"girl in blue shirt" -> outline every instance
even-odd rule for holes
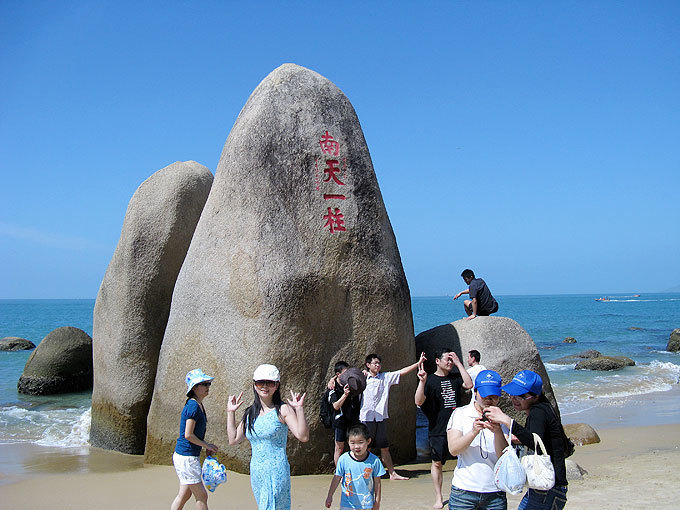
[[[171,506],[171,510],[181,510],[193,494],[196,501],[196,510],[208,510],[207,502],[208,494],[203,484],[201,476],[201,465],[199,457],[201,448],[206,448],[208,455],[218,451],[218,446],[204,441],[207,423],[207,417],[202,401],[208,394],[213,377],[207,375],[200,369],[195,369],[186,374],[187,392],[187,400],[182,412],[180,420],[180,431],[173,457],[173,461],[180,483],[179,491]]]

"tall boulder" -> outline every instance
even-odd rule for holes
[[[173,289],[192,236],[211,187],[213,176],[207,168],[193,161],[174,163],[156,172],[139,186],[129,203],[118,244],[100,287],[95,306],[93,324],[94,348],[94,383],[90,440],[93,446],[134,454],[144,453],[147,414],[151,400],[159,352],[169,313]]]
[[[490,317],[477,317],[472,320],[461,319],[449,324],[441,325],[421,333],[415,339],[417,352],[425,352],[428,359],[425,369],[430,373],[435,370],[434,353],[440,348],[452,348],[464,364],[469,350],[476,349],[481,353],[481,364],[488,369],[497,371],[501,376],[504,384],[510,382],[516,373],[524,369],[532,370],[540,375],[543,380],[543,390],[555,409],[557,405],[549,378],[536,346],[529,334],[515,321],[509,318],[488,316]],[[499,407],[523,424],[526,418],[523,413],[517,413],[513,408],[507,395],[503,394]]]
[[[92,349],[92,339],[86,332],[74,327],[67,326],[55,329],[46,336],[28,358],[17,386],[19,393],[34,395],[44,395],[84,391],[92,388],[93,372]]]
[[[247,473],[250,456],[249,444],[226,448],[226,396],[244,391],[246,406],[252,399],[252,373],[259,363],[272,363],[280,367],[283,398],[292,390],[306,392],[305,411],[312,430],[309,443],[289,440],[288,453],[293,474],[324,472],[332,466],[332,442],[319,419],[318,404],[336,361],[343,360],[360,367],[367,353],[381,353],[385,369],[397,369],[415,361],[412,318],[409,291],[396,244],[358,118],[348,99],[333,83],[313,71],[288,63],[274,70],[253,92],[236,120],[222,152],[213,186],[175,287],[170,316],[161,351],[149,419],[145,456],[148,463],[170,463],[184,399],[184,374],[197,366],[215,376],[210,397],[205,402],[209,414],[208,439],[224,449],[220,460],[231,469]],[[416,377],[406,377],[391,395],[390,414],[398,417],[390,435],[397,462],[415,457],[415,409],[412,402]]]

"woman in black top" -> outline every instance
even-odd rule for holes
[[[522,444],[534,449],[533,433],[537,434],[542,440],[549,455],[555,471],[555,484],[553,488],[547,491],[528,489],[517,510],[562,510],[566,504],[567,485],[564,448],[561,423],[549,402],[542,391],[542,378],[536,373],[529,370],[523,370],[518,373],[509,384],[501,388],[511,396],[513,406],[516,410],[526,412],[527,418],[524,427],[514,422],[512,432]],[[487,417],[493,422],[504,424],[510,428],[511,418],[497,407],[488,408]]]

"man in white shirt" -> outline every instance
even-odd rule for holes
[[[448,509],[463,510],[481,509],[496,510],[507,510],[506,494],[496,487],[494,479],[494,465],[508,444],[504,436],[507,431],[507,427],[490,422],[485,415],[485,408],[498,405],[501,389],[501,377],[496,371],[482,370],[475,379],[474,400],[469,404],[454,410],[447,426],[447,440],[450,453],[458,456],[457,465],[454,472]]]
[[[483,370],[487,368],[480,364],[481,356],[479,351],[473,349],[469,351],[467,361],[469,367],[467,370],[473,382],[473,386],[472,390],[474,391],[474,383],[476,376]]]
[[[390,476],[390,480],[405,480],[409,479],[396,473],[389,450],[389,444],[386,432],[386,421],[388,417],[388,407],[389,391],[391,386],[399,383],[400,377],[416,370],[420,364],[427,360],[422,352],[419,361],[400,370],[391,372],[381,372],[381,358],[376,354],[369,354],[365,360],[366,387],[363,393],[359,418],[368,428],[371,436],[371,445],[380,449],[382,461]]]

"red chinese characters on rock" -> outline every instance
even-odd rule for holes
[[[319,141],[322,153],[322,161],[326,161],[323,170],[324,177],[322,183],[319,182],[319,157],[315,158],[315,188],[320,191],[321,183],[325,188],[323,194],[323,200],[346,200],[347,196],[343,193],[338,193],[343,189],[331,189],[340,186],[346,186],[343,175],[346,170],[346,159],[326,159],[323,155],[329,155],[338,158],[340,155],[340,143],[326,130]],[[344,216],[339,207],[327,207],[326,214],[323,215],[323,228],[328,229],[331,234],[338,232],[346,231]],[[342,168],[339,166],[342,160]]]

